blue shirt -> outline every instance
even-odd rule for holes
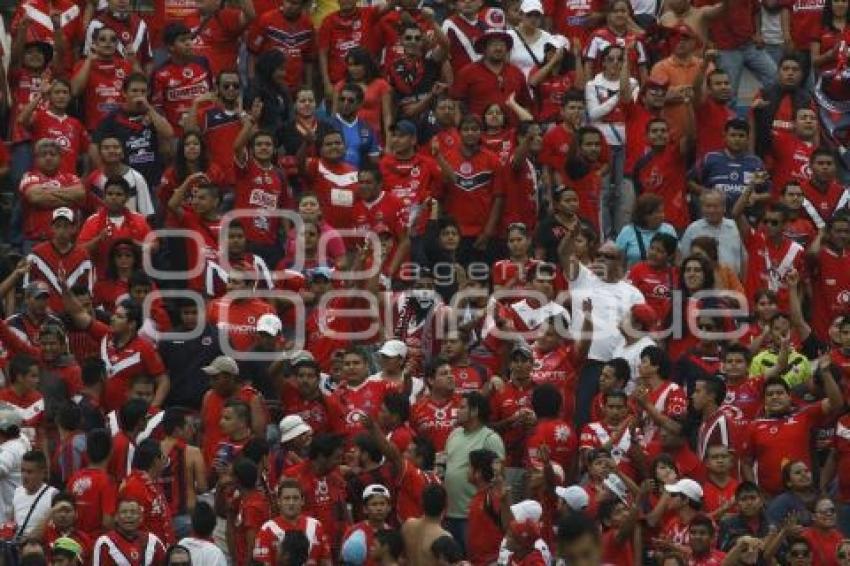
[[[636,263],[647,258],[641,256],[639,243],[637,238],[640,237],[644,245],[644,250],[648,251],[652,238],[659,233],[666,233],[678,239],[678,236],[674,227],[668,223],[662,223],[657,230],[650,230],[639,228],[633,222],[622,228],[615,242],[617,247],[622,251],[628,268]]]
[[[731,212],[732,208],[746,185],[751,182],[753,173],[760,170],[764,170],[764,164],[760,158],[753,154],[744,154],[737,157],[733,157],[725,151],[708,152],[704,157],[702,162],[697,168],[695,180],[706,188],[720,190],[726,194],[726,206],[727,214]],[[756,192],[766,192],[770,187],[756,187]]]
[[[342,118],[338,113],[332,119],[332,124],[342,132],[345,149],[345,155],[342,160],[359,169],[367,156],[378,156],[380,153],[380,148],[374,133],[367,123],[358,117],[352,122],[348,122]]]

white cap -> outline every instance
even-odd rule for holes
[[[22,424],[22,418],[16,407],[8,403],[0,402],[0,431],[6,431],[14,427],[20,427]]]
[[[384,486],[380,484],[371,484],[364,489],[362,497],[364,501],[368,500],[371,496],[376,495],[380,495],[386,497],[387,499],[391,499],[391,495],[388,489]]]
[[[74,223],[74,212],[70,208],[66,207],[61,207],[54,210],[52,214],[52,221],[55,221],[60,218],[66,219],[70,222]]]
[[[603,481],[603,485],[619,499],[626,504],[627,500],[628,491],[627,487],[620,477],[613,473],[610,473]]]
[[[542,4],[540,0],[523,0],[520,6],[520,11],[524,14],[535,12],[543,13],[544,12]]]
[[[665,486],[665,490],[669,493],[680,494],[695,502],[701,502],[703,498],[703,490],[699,483],[689,478],[684,478],[679,480],[674,484]]]
[[[228,356],[217,356],[209,365],[202,368],[202,371],[209,375],[217,375],[221,373],[228,373],[234,375],[238,375],[239,372],[237,363],[234,359]]]
[[[257,322],[256,327],[256,331],[266,333],[275,336],[279,335],[282,329],[282,324],[279,318],[273,314],[268,313],[261,316]]]
[[[534,521],[539,521],[542,516],[543,510],[541,505],[538,501],[527,499],[511,506],[510,509],[515,521],[522,523],[529,520]]]
[[[279,424],[279,428],[281,436],[280,441],[281,443],[285,443],[298,437],[305,433],[312,432],[312,428],[304,420],[300,415],[293,415],[295,414],[284,417]]]
[[[392,339],[385,342],[379,350],[378,353],[387,357],[398,357],[405,358],[407,355],[407,347],[405,343],[399,340]]]
[[[568,487],[556,486],[555,491],[556,495],[562,499],[574,511],[584,511],[589,505],[589,497],[585,489],[578,485],[573,485]]]

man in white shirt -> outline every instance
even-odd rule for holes
[[[11,521],[13,516],[13,497],[16,488],[21,485],[21,466],[23,455],[30,450],[30,443],[20,432],[22,420],[15,408],[3,402],[0,406],[0,523]]]
[[[691,223],[686,229],[680,241],[679,250],[683,257],[690,255],[691,244],[695,238],[702,236],[710,236],[718,241],[718,259],[721,264],[725,264],[734,269],[739,278],[742,274],[743,248],[739,231],[734,220],[724,217],[726,196],[718,190],[705,190],[700,196],[700,206],[702,218]]]
[[[21,465],[21,472],[22,484],[15,489],[13,500],[13,521],[17,527],[16,535],[20,538],[40,538],[43,533],[44,524],[50,513],[53,496],[59,493],[57,489],[45,483],[47,472],[47,458],[41,450],[32,450],[23,455]]]
[[[228,562],[223,552],[212,540],[212,535],[216,525],[216,517],[211,506],[203,501],[198,501],[191,518],[192,526],[192,535],[180,540],[178,544],[186,548],[190,553],[192,566],[227,566]]]
[[[630,378],[625,387],[625,391],[630,395],[636,389],[638,376],[638,368],[640,364],[640,355],[644,348],[657,345],[655,341],[649,336],[649,332],[655,329],[658,321],[656,312],[650,305],[643,303],[632,306],[630,313],[621,322],[620,329],[625,341],[615,349],[613,357],[625,359],[629,363],[630,373]]]
[[[625,344],[625,340],[619,328],[619,324],[631,310],[634,305],[646,303],[642,293],[623,279],[624,269],[622,253],[613,242],[608,241],[600,247],[596,260],[589,269],[581,264],[572,253],[570,240],[565,239],[561,251],[562,257],[569,257],[568,273],[570,280],[573,319],[571,328],[582,329],[584,315],[581,305],[586,298],[593,298],[593,337],[587,360],[580,373],[577,393],[575,419],[579,429],[590,420],[590,410],[594,396],[598,391],[598,382],[604,363],[612,359],[616,350]]]

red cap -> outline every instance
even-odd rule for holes
[[[669,79],[665,77],[650,76],[644,85],[645,89],[660,88],[666,90],[669,88]]]
[[[657,318],[657,314],[651,305],[645,304],[637,304],[632,307],[631,312],[633,319],[647,329],[653,329],[656,325],[658,321]]]

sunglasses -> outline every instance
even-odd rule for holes
[[[824,509],[816,510],[816,514],[817,513],[825,515],[834,515],[836,511],[835,508],[826,508]]]

